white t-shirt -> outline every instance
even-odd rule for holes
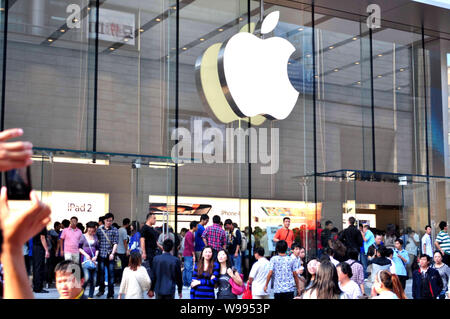
[[[390,291],[383,291],[377,296],[375,296],[370,299],[399,299],[397,295],[394,293]]]
[[[432,247],[431,236],[426,233],[425,233],[423,237],[422,238],[421,249],[422,253],[426,254],[431,257],[433,257]],[[425,243],[425,251],[423,250],[423,246]]]
[[[269,271],[270,262],[265,258],[260,258],[252,267],[250,272],[249,277],[253,278],[252,284],[251,289],[252,287],[252,295],[259,296],[265,296],[269,294],[270,283],[267,292],[268,293],[264,292],[264,289]]]
[[[352,280],[351,280],[344,286],[342,286],[339,282],[339,287],[341,290],[346,296],[345,300],[346,299],[358,299],[358,297],[362,295],[361,289],[360,288],[357,283]]]

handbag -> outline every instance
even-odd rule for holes
[[[243,294],[242,299],[252,299],[252,292],[248,284],[247,285]]]
[[[97,265],[94,261],[90,260],[86,260],[82,263],[82,267],[88,269],[88,270],[92,270],[97,268]],[[90,244],[88,240],[85,235],[83,235],[88,244],[91,251],[92,257],[96,257],[95,256],[93,252]]]
[[[232,278],[231,279],[230,277],[229,282],[232,288],[232,292],[233,294],[238,296],[243,294],[245,289],[245,285],[244,284],[240,285],[236,284]],[[242,280],[242,282],[244,278],[242,273],[240,276]]]

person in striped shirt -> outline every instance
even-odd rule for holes
[[[447,224],[444,220],[439,223],[439,226],[441,230],[438,235],[435,242],[435,245],[440,252],[441,250],[441,252],[443,256],[443,262],[449,266],[450,268],[450,237],[447,231]]]
[[[205,246],[202,251],[200,260],[194,265],[194,269],[191,286],[190,295],[191,299],[215,299],[214,288],[218,280],[220,267],[219,263],[214,261],[213,256],[213,249],[209,246]]]

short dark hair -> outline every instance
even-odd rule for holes
[[[70,218],[70,220],[75,219],[76,219],[77,223],[78,222],[78,218],[75,216],[74,216]]]
[[[276,251],[279,253],[286,253],[287,249],[288,249],[288,245],[286,241],[282,240],[281,240],[277,242],[276,247]]]
[[[329,220],[328,219],[325,223],[325,226],[327,226],[331,224],[333,224],[333,222]]]
[[[224,223],[224,225],[230,225],[231,224],[232,226],[233,223],[231,219],[226,219]]]
[[[129,218],[125,218],[125,220],[124,218],[122,224],[125,225],[129,225],[131,221],[130,220]]]
[[[54,228],[55,228],[61,225],[61,223],[57,221],[54,223]]]
[[[114,220],[114,215],[112,213],[109,213],[105,214],[104,218],[105,220],[111,218]]]
[[[149,212],[146,216],[146,220],[147,220],[152,216],[156,214],[152,212]]]
[[[350,248],[347,252],[347,254],[349,258],[350,259],[354,260],[358,260],[359,252],[356,248]]]
[[[65,218],[62,222],[62,225],[66,228],[70,226],[70,221],[66,219]]]
[[[216,224],[220,224],[221,220],[220,216],[216,215],[214,216],[213,217],[213,223]]]
[[[389,257],[389,256],[394,254],[394,253],[393,249],[389,248],[388,247],[385,251],[385,256],[383,257]]]
[[[336,267],[336,268],[340,267],[342,272],[343,273],[347,275],[350,279],[353,275],[353,273],[350,265],[346,262],[340,262]]]
[[[290,218],[288,217],[284,217],[283,220],[283,224],[285,220],[290,220]]]
[[[202,214],[200,218],[200,221],[205,220],[209,220],[209,216],[206,214]]]
[[[441,221],[439,224],[439,228],[442,230],[444,230],[444,229],[447,225],[446,221]]]
[[[419,257],[419,259],[423,258],[427,258],[427,261],[430,262],[431,261],[431,257],[429,255],[422,253],[421,253]]]
[[[73,274],[77,274],[81,277],[79,277],[80,281],[84,278],[84,272],[83,272],[78,264],[71,260],[65,260],[56,265],[55,269],[54,271],[56,276],[59,273],[65,273],[67,272]]]
[[[348,220],[351,225],[354,225],[356,220],[353,216],[348,219]]]
[[[426,225],[425,228],[426,231],[428,229],[426,228],[431,228],[431,226],[430,225]]]
[[[400,238],[398,238],[397,237],[396,242],[399,242],[402,247],[404,243],[402,239]]]
[[[197,221],[191,221],[190,224],[190,229],[192,229],[196,227],[198,223]]]
[[[104,222],[105,218],[105,216],[100,216],[98,221],[100,222]]]
[[[164,240],[163,244],[163,248],[164,252],[170,252],[173,248],[174,244],[172,240],[171,239],[168,239]]]
[[[265,255],[265,251],[263,247],[260,246],[260,247],[255,248],[255,253],[259,254],[258,255],[263,257]]]
[[[91,221],[86,224],[86,228],[96,228],[96,223],[93,221]]]
[[[301,245],[298,243],[295,242],[291,245],[291,249],[292,251],[296,248],[301,248]]]

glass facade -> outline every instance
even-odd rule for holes
[[[1,20],[2,90],[2,128],[23,127],[27,139],[34,144],[35,159],[32,169],[33,185],[52,206],[52,222],[76,215],[83,224],[109,212],[114,213],[118,224],[125,217],[143,222],[149,210],[157,212],[158,223],[167,222],[178,232],[205,213],[232,219],[242,230],[249,228],[252,244],[267,245],[265,234],[281,225],[283,216],[290,216],[296,236],[312,256],[318,250],[317,229],[329,219],[342,231],[349,216],[368,222],[375,228],[385,231],[387,224],[395,224],[401,232],[410,227],[421,235],[426,224],[431,224],[436,235],[439,221],[449,219],[448,150],[448,96],[447,57],[450,42],[418,27],[382,21],[381,28],[369,29],[366,17],[295,1],[266,1],[262,9],[260,1],[240,0],[158,0],[154,1],[12,0],[2,2]],[[199,79],[199,59],[211,48],[222,45],[239,32],[259,32],[261,15],[280,11],[280,19],[271,36],[283,38],[296,47],[286,66],[290,81],[300,95],[289,117],[273,121],[260,116],[223,121],[207,106]],[[237,141],[235,136],[226,134],[239,130],[250,132],[245,138],[243,160],[211,161],[221,156],[228,159],[228,138]],[[180,136],[173,135],[176,129],[191,133],[190,149],[179,150]],[[266,144],[251,138],[251,129],[270,136]],[[215,139],[211,148],[211,132],[222,132],[226,140]],[[259,160],[252,160],[254,147],[259,147]],[[272,171],[267,175],[268,162]]]

